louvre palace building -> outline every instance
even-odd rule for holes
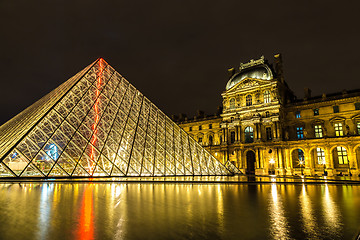
[[[187,118],[183,115],[173,117],[183,129],[217,158],[222,163],[230,162],[237,166],[242,173],[261,175],[269,174],[284,175],[326,175],[330,176],[339,175],[358,175],[360,160],[360,90],[354,90],[316,96],[311,96],[310,89],[305,88],[305,94],[303,99],[298,99],[284,80],[281,54],[274,56],[273,64],[269,63],[264,57],[241,64],[238,70],[229,69],[230,77],[222,94],[222,108],[216,115],[207,116],[201,111],[193,118]]]

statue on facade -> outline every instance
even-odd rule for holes
[[[349,125],[346,125],[346,136],[350,136],[350,129]]]
[[[308,134],[308,133],[305,127],[303,131],[304,138],[307,138]]]

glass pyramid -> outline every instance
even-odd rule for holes
[[[102,59],[98,59],[48,94],[0,127],[0,177],[57,177],[100,176],[104,177],[115,176],[170,176],[203,175],[229,175],[238,171],[234,165],[228,162],[226,167],[218,161],[183,130],[161,111],[124,78]]]

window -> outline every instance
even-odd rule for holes
[[[198,137],[198,143],[201,144],[202,144],[202,137]]]
[[[343,130],[342,123],[336,123],[334,124],[335,134],[337,136],[343,136]]]
[[[301,114],[300,111],[296,111],[298,112],[295,112],[295,117],[297,118],[301,118]]]
[[[355,110],[360,110],[360,102],[356,102],[358,103],[355,103]]]
[[[246,106],[251,106],[252,104],[252,96],[251,95],[247,95],[246,98]]]
[[[235,100],[236,99],[232,98],[230,100],[230,109],[234,109],[235,107]]]
[[[339,164],[348,164],[348,159],[347,152],[345,148],[341,147],[338,146],[337,148],[337,152]]]
[[[264,103],[270,103],[271,100],[270,95],[270,90],[269,92],[268,90],[264,92]]]
[[[251,143],[255,140],[252,139],[254,138],[253,135],[253,128],[249,126],[250,127],[246,127],[245,130],[245,143]]]
[[[199,129],[200,130],[202,130],[202,126],[200,124]]]
[[[265,116],[266,118],[270,116],[270,114],[267,110],[267,112],[265,112]]]
[[[320,115],[319,114],[319,109],[315,109],[313,110],[314,112],[314,116]]]
[[[272,138],[272,134],[271,127],[266,127],[266,138],[267,140],[271,140]]]
[[[339,106],[333,106],[333,112],[335,113],[339,113]]]
[[[304,137],[303,131],[303,127],[296,127],[297,139],[303,139]]]
[[[323,137],[323,133],[322,126],[320,125],[315,125],[315,137],[318,138],[322,138]]]
[[[360,133],[360,122],[358,122],[357,125],[357,131],[359,135]]]
[[[212,124],[209,124],[209,129],[212,129]]]
[[[323,149],[321,148],[316,148],[317,159],[317,163],[321,165],[324,165],[326,163],[325,160],[325,153]]]
[[[189,131],[192,131],[192,127],[189,127]]]
[[[213,145],[213,136],[211,134],[209,137],[209,145]]]
[[[230,142],[233,143],[235,142],[235,133],[236,132],[232,131],[230,133]]]

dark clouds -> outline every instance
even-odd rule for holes
[[[0,98],[1,124],[44,95],[97,58],[102,57],[169,115],[182,112],[192,114],[198,109],[202,109],[209,113],[215,112],[221,101],[220,93],[224,90],[227,79],[227,68],[263,55],[271,59],[274,54],[279,52],[283,54],[286,81],[299,97],[303,97],[303,87],[311,87],[314,94],[328,93],[348,89],[360,88],[360,82],[357,77],[360,35],[359,30],[358,4],[341,1],[215,1],[90,1],[38,1],[15,0],[0,2],[0,28],[2,32],[0,40],[1,66],[1,93]]]

